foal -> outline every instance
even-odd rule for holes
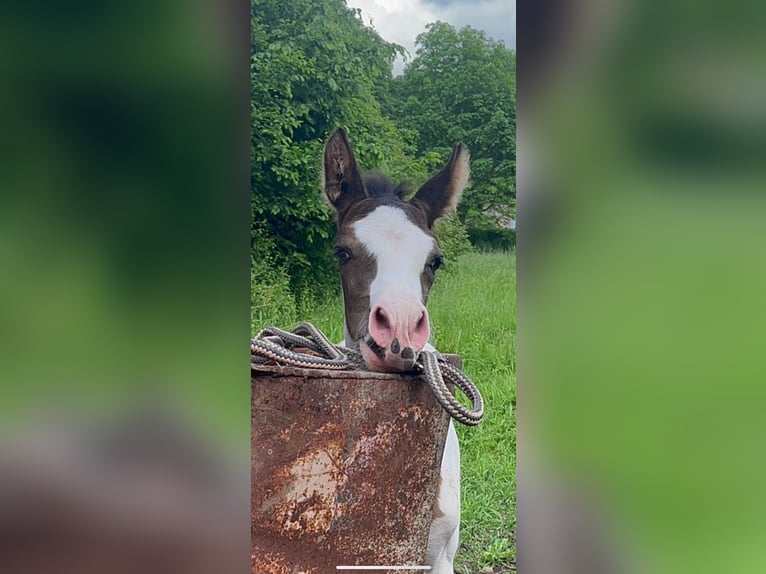
[[[339,264],[345,307],[344,345],[359,348],[368,367],[373,370],[394,372],[412,369],[420,350],[434,350],[428,343],[430,332],[429,319],[425,304],[437,270],[442,265],[442,253],[431,228],[437,219],[453,211],[469,178],[469,152],[460,144],[455,144],[449,163],[421,187],[410,200],[405,201],[388,177],[378,172],[362,175],[358,168],[345,131],[339,128],[329,137],[324,152],[323,191],[337,215],[337,235],[335,241],[335,256]],[[433,521],[430,528],[426,562],[433,574],[452,574],[454,557],[458,546],[460,510],[460,453],[454,426],[450,421],[441,468]]]

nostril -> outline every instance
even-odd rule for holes
[[[378,344],[385,348],[390,340],[393,336],[393,325],[388,312],[382,306],[378,306],[371,312],[369,323],[370,333]]]
[[[427,317],[425,311],[423,311],[420,316],[416,324],[415,331],[417,332],[421,332],[425,329],[427,328]]]
[[[382,307],[378,307],[375,312],[374,316],[376,325],[382,329],[390,329],[391,327],[389,319],[387,314]]]
[[[410,333],[410,342],[416,352],[423,348],[427,342],[430,335],[430,330],[428,314],[423,308],[417,316],[417,319],[414,323],[414,327]]]

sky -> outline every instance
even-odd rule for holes
[[[347,0],[347,6],[361,9],[364,22],[372,25],[384,40],[402,45],[414,56],[416,36],[425,30],[425,24],[439,20],[447,22],[458,28],[468,25],[484,31],[494,39],[503,41],[510,48],[516,48],[516,0]],[[395,74],[400,74],[405,63],[398,58],[393,68]]]

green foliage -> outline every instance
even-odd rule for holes
[[[463,255],[473,251],[473,247],[470,241],[467,230],[463,223],[455,215],[438,221],[434,227],[434,232],[438,239],[442,250],[444,254],[445,264],[443,272],[448,273],[455,273],[459,264],[459,258]]]
[[[268,319],[274,316],[289,317],[285,325],[292,326],[296,321],[296,302],[291,292],[289,277],[283,268],[275,267],[267,262],[253,260],[251,267],[251,331],[256,332],[265,326],[269,325]]]
[[[495,538],[490,541],[488,545],[481,554],[482,562],[488,566],[492,566],[498,564],[511,560],[515,555],[515,548],[510,538]]]
[[[477,250],[486,251],[506,251],[514,249],[516,244],[516,230],[504,228],[500,229],[494,228],[470,228],[467,231],[471,243]]]
[[[390,77],[393,60],[400,48],[381,39],[374,30],[363,25],[358,12],[347,8],[342,0],[251,0],[251,178],[253,229],[253,244],[268,236],[278,240],[273,243],[275,263],[288,271],[294,294],[317,293],[333,283],[335,272],[331,263],[329,242],[332,234],[332,216],[319,196],[322,143],[331,131],[342,124],[353,134],[360,165],[385,167],[387,162],[402,164],[405,143],[393,123],[383,116],[375,94]]]
[[[277,263],[275,255],[276,251],[274,239],[260,229],[254,234],[260,239],[253,244],[251,263],[251,331],[256,332],[268,324],[268,320],[273,316],[290,317],[289,323],[295,322],[296,302],[291,290],[289,274],[284,266]]]
[[[448,157],[450,143],[463,141],[472,153],[472,186],[467,189],[459,207],[460,218],[471,226],[482,227],[497,226],[497,218],[515,215],[515,140],[516,134],[515,53],[502,43],[488,38],[484,32],[468,27],[457,30],[447,23],[438,22],[427,25],[427,31],[417,37],[417,55],[406,68],[404,75],[393,81],[386,111],[396,118],[400,127],[415,134],[416,153],[436,152],[441,154],[442,162]]]

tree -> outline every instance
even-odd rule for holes
[[[400,47],[383,41],[373,29],[364,25],[358,11],[347,8],[342,0],[251,0],[251,188],[253,221],[251,234],[254,262],[268,259],[268,265],[284,268],[290,277],[294,293],[302,293],[314,286],[317,291],[336,281],[329,243],[333,228],[330,213],[319,197],[321,145],[329,132],[340,125],[352,132],[358,159],[363,167],[383,166],[405,156],[405,144],[395,125],[383,116],[375,94],[390,78],[394,58]]]
[[[484,227],[497,224],[498,216],[515,217],[515,137],[516,133],[515,68],[515,53],[502,43],[488,38],[484,32],[468,27],[457,30],[447,23],[437,22],[428,25],[426,31],[417,37],[416,56],[407,66],[403,75],[392,82],[391,96],[387,101],[388,112],[402,129],[414,134],[418,154],[439,152],[445,160],[453,141],[463,141],[472,153],[472,186],[465,192],[458,211],[462,220],[471,226]]]

